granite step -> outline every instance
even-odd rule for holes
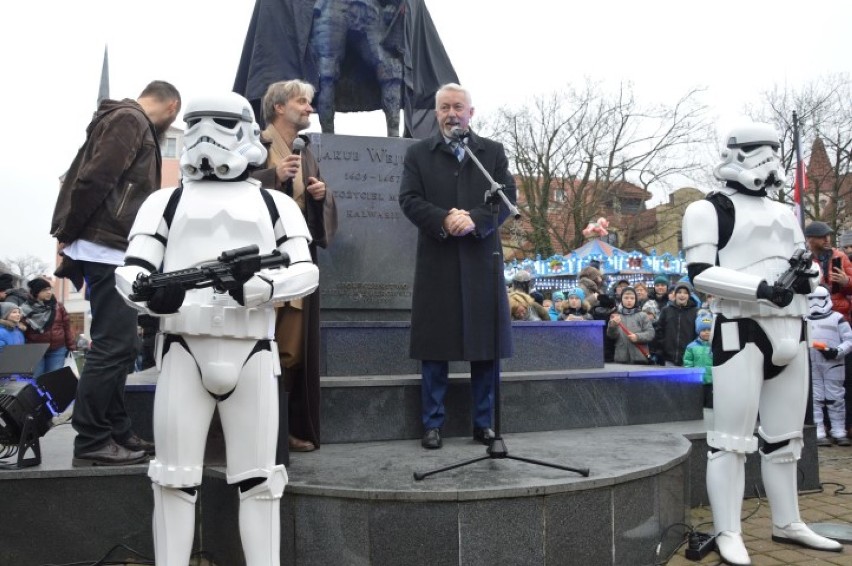
[[[702,419],[703,388],[700,369],[608,364],[602,368],[550,371],[502,372],[502,431],[513,433],[629,425]],[[321,381],[321,434],[323,443],[365,442],[419,438],[422,434],[419,374],[401,375],[324,376]],[[471,435],[470,386],[468,374],[452,373],[446,400],[447,419],[443,434],[448,437]],[[150,436],[153,395],[157,377],[157,370],[148,370],[128,378],[127,405],[135,426],[142,436]]]

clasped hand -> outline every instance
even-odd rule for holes
[[[464,236],[470,233],[475,229],[475,225],[468,211],[454,208],[450,210],[443,223],[443,228],[449,235],[459,237]]]

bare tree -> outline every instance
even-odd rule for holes
[[[5,258],[3,261],[6,265],[11,273],[20,278],[23,283],[40,276],[48,276],[48,264],[41,259],[33,255],[27,255],[11,258]]]
[[[781,134],[781,155],[789,182],[788,186],[778,192],[776,198],[781,202],[790,202],[792,198],[792,184],[795,176],[796,156],[793,138],[793,111],[797,111],[803,159],[812,163],[808,174],[809,190],[804,196],[804,208],[807,219],[824,221],[837,232],[849,223],[848,203],[852,197],[852,109],[852,83],[848,75],[829,75],[807,83],[798,88],[777,85],[762,94],[759,105],[747,107],[747,113],[756,119],[774,124]],[[828,159],[827,169],[812,162],[811,148],[824,149]]]
[[[687,175],[703,166],[695,147],[709,143],[710,134],[705,105],[699,101],[701,90],[690,90],[672,105],[643,105],[636,101],[631,85],[621,84],[617,92],[607,93],[596,83],[588,81],[581,87],[534,98],[529,106],[501,109],[490,125],[494,136],[503,143],[518,180],[519,200],[527,220],[525,237],[535,252],[545,256],[575,248],[584,242],[582,231],[588,223],[607,211],[639,216],[644,209],[644,199],[627,195],[629,186],[645,190],[665,186],[670,179]],[[636,244],[643,222],[624,222],[618,229],[622,245]]]

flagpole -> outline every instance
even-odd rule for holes
[[[798,220],[803,231],[805,224],[805,213],[804,208],[805,198],[804,194],[805,190],[805,176],[802,158],[799,130],[799,123],[797,111],[793,111],[793,139],[796,157],[795,182],[794,189],[794,202],[796,203]]]

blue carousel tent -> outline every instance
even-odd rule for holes
[[[555,255],[545,259],[538,256],[534,259],[514,260],[505,264],[504,275],[508,281],[519,270],[526,270],[536,277],[538,288],[566,289],[573,286],[573,281],[581,270],[597,261],[606,279],[625,278],[632,283],[652,280],[654,275],[663,274],[675,280],[686,274],[686,263],[681,252],[676,256],[669,253],[658,255],[654,249],[648,254],[635,250],[629,253],[596,238],[590,240],[575,250],[565,255]]]

